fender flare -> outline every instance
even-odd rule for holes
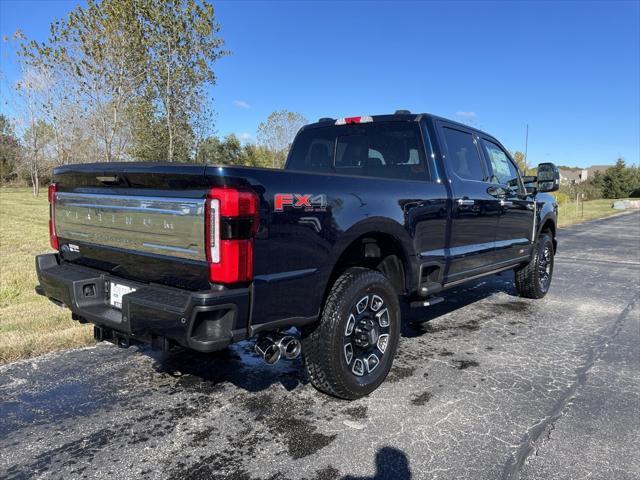
[[[410,289],[415,282],[413,273],[416,267],[417,260],[413,240],[404,227],[399,223],[386,217],[369,217],[353,225],[349,229],[342,233],[332,247],[327,259],[327,264],[322,268],[321,278],[325,289],[329,287],[327,284],[342,254],[357,240],[368,235],[384,235],[394,240],[399,247],[403,258],[401,258],[405,272],[405,285]]]
[[[557,241],[556,237],[557,227],[557,217],[553,208],[548,207],[544,206],[540,213],[540,218],[536,227],[536,240],[541,233],[544,227],[550,222],[553,227],[553,239],[554,253],[557,253]]]

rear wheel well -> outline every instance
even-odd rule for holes
[[[362,267],[379,271],[384,274],[393,286],[398,295],[404,294],[406,289],[406,279],[405,275],[408,268],[406,256],[398,241],[392,236],[376,232],[361,236],[352,242],[341,254],[332,271],[326,288],[325,295],[339,276],[350,267]]]

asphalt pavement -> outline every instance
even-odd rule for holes
[[[448,292],[443,303],[410,314],[418,323],[404,328],[398,355],[387,381],[369,397],[349,403],[319,393],[306,382],[300,360],[266,366],[253,355],[251,342],[244,342],[212,357],[185,352],[162,354],[143,348],[119,349],[109,344],[48,355],[0,367],[0,478],[180,478],[252,480],[413,479],[640,479],[640,213],[635,212],[560,230],[554,277],[550,293],[542,301],[517,298],[512,273],[486,278]]]

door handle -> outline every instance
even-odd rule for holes
[[[505,207],[509,207],[513,205],[513,203],[512,201],[508,201],[504,200],[501,199],[499,203],[500,203],[501,206]]]
[[[470,206],[475,204],[475,201],[472,199],[465,198],[461,198],[457,200],[458,205],[463,206]]]

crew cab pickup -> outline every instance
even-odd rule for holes
[[[526,298],[542,298],[550,287],[556,243],[557,204],[548,192],[559,188],[558,169],[552,164],[539,164],[536,177],[523,177],[507,150],[490,134],[436,116],[399,111],[394,114],[333,119],[326,118],[302,128],[294,139],[284,170],[177,163],[102,163],[69,165],[56,168],[49,188],[51,245],[57,252],[36,256],[37,292],[70,309],[74,320],[93,323],[96,340],[108,340],[123,347],[144,341],[165,350],[178,346],[209,353],[255,336],[257,352],[269,363],[303,354],[310,382],[321,391],[351,400],[372,392],[389,373],[400,335],[401,303],[423,307],[442,301],[442,292],[457,284],[514,268],[517,291]]]

